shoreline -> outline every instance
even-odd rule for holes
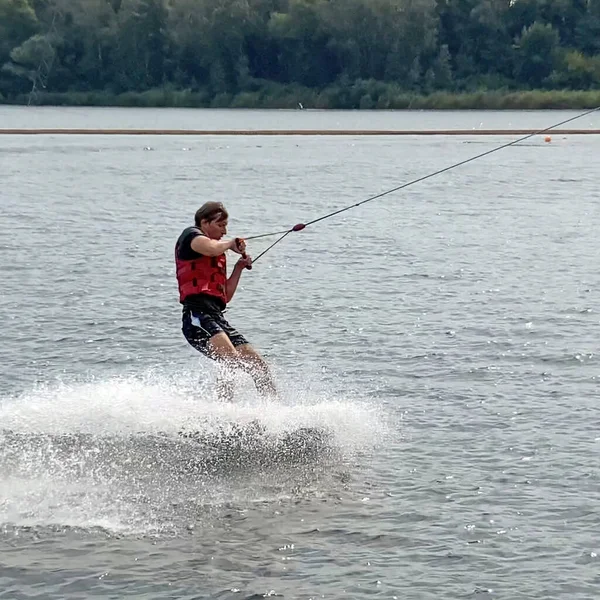
[[[347,87],[335,87],[316,89],[281,85],[249,91],[241,90],[235,93],[213,94],[206,91],[178,90],[170,88],[156,88],[141,92],[128,92],[113,94],[100,91],[55,93],[49,92],[38,93],[33,99],[26,95],[4,99],[0,92],[0,106],[41,107],[84,107],[234,109],[289,110],[340,110],[372,112],[396,110],[415,111],[429,110],[434,111],[500,111],[585,110],[600,107],[600,90],[524,90],[516,91],[484,90],[465,92],[438,91],[426,94],[401,91],[391,84],[380,84],[375,92],[370,86],[357,84]]]

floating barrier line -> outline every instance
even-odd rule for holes
[[[148,135],[183,136],[466,136],[535,135],[548,130],[522,129],[442,129],[420,130],[390,130],[344,129],[337,130],[321,129],[267,130],[205,130],[185,129],[181,130],[171,129],[115,129],[59,128],[43,129],[21,128],[0,129],[0,135],[122,135],[143,136]],[[600,135],[600,129],[557,129],[556,133],[564,135]]]

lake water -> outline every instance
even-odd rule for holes
[[[223,200],[231,212],[230,234],[248,236],[289,228],[511,141],[511,137],[276,136],[0,136],[0,324],[0,599],[144,598],[399,598],[592,599],[600,588],[600,523],[599,302],[600,142],[598,137],[552,134],[551,144],[538,136],[287,236],[245,273],[227,316],[271,363],[282,396],[278,403],[261,401],[244,375],[238,375],[236,403],[224,405],[214,399],[215,367],[189,347],[182,336],[173,261],[174,241],[204,200]],[[548,127],[576,112],[422,112],[220,111],[0,107],[0,127],[294,128],[455,129]],[[290,442],[304,426],[327,432],[327,441],[304,437],[305,447]],[[277,238],[249,241],[249,252],[256,256]],[[600,128],[598,112],[569,126]],[[243,429],[245,436],[221,435],[230,427]],[[178,434],[184,429],[198,433],[192,440]]]

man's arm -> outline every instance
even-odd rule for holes
[[[237,288],[242,272],[246,267],[251,265],[252,261],[253,260],[249,257],[239,259],[234,268],[227,282],[226,287],[227,303],[229,303],[233,297]]]
[[[240,252],[235,238],[231,240],[223,241],[214,240],[202,235],[197,235],[192,240],[190,246],[196,252],[205,256],[214,257],[219,256],[228,250],[232,250],[240,254]]]

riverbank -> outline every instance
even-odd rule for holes
[[[590,109],[600,105],[600,90],[577,91],[569,90],[485,91],[466,93],[439,92],[423,95],[404,92],[389,84],[374,82],[363,82],[345,88],[335,87],[316,90],[294,86],[270,86],[257,90],[245,91],[235,94],[224,94],[212,95],[205,91],[158,89],[141,92],[129,92],[117,95],[100,92],[39,93],[34,96],[22,96],[9,100],[0,97],[0,103],[19,105],[33,104],[43,106],[95,106],[205,108],[284,109],[307,109],[422,110],[523,110]]]

